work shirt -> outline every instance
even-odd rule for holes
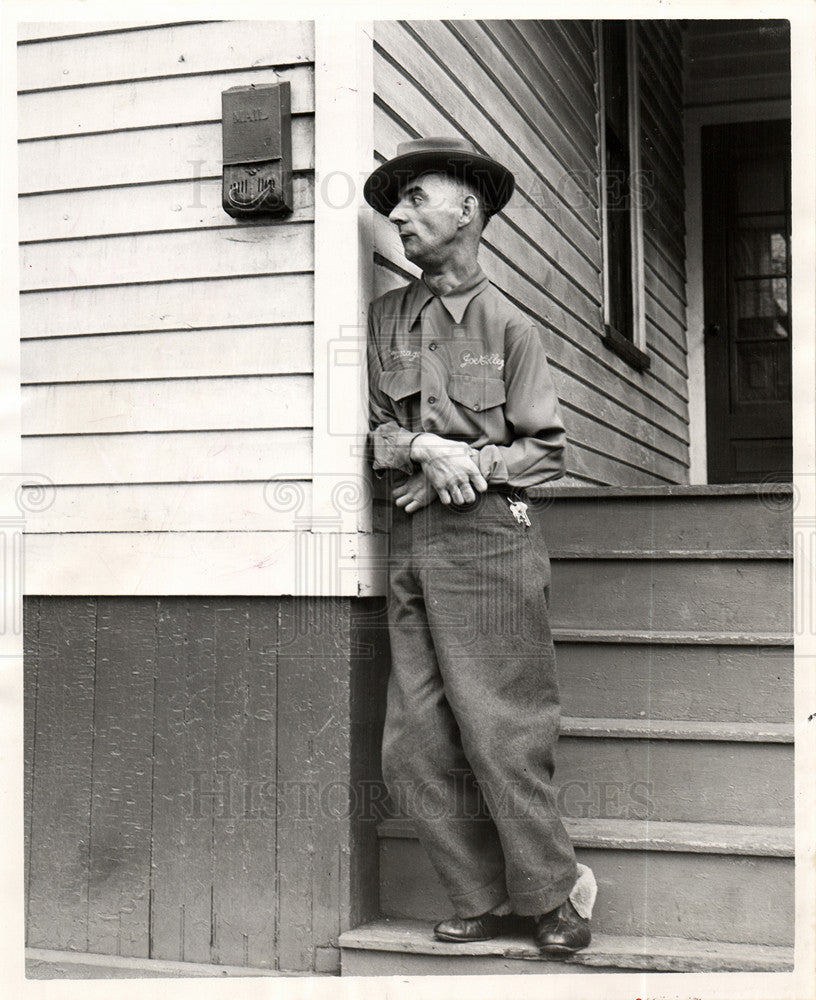
[[[479,268],[474,276],[444,295],[436,296],[420,278],[373,301],[369,311],[370,434],[374,470],[395,469],[410,474],[416,471],[410,457],[410,444],[419,433],[428,432],[469,445],[477,453],[473,457],[487,482],[526,488],[564,475],[565,431],[539,328],[505,298]]]

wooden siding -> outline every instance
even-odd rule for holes
[[[32,947],[292,971],[338,971],[337,934],[376,915],[376,839],[367,796],[378,775],[378,750],[385,677],[382,602],[341,599],[29,598],[25,605],[25,756],[27,943]]]
[[[737,104],[760,101],[789,100],[791,96],[790,35],[790,22],[783,20],[691,20],[687,22],[685,53],[687,64],[685,102],[688,107],[716,104]]]
[[[679,28],[641,26],[638,48],[651,58],[640,63],[644,167],[658,186],[644,216],[648,372],[640,374],[601,344],[602,268],[598,183],[597,81],[595,32],[591,22],[522,21],[384,21],[375,23],[375,163],[394,155],[398,142],[422,135],[461,134],[508,165],[516,175],[518,190],[509,204],[486,230],[481,259],[488,276],[543,328],[569,436],[568,474],[573,480],[607,484],[637,484],[686,481],[688,461],[688,419],[686,399],[682,146],[673,139],[680,127],[680,49]],[[379,216],[375,223],[376,291],[380,293],[403,282],[416,271],[405,262],[392,227]]]
[[[314,211],[314,31],[311,21],[222,22],[22,25],[19,35],[20,288],[21,294],[24,468],[55,483],[50,504],[26,518],[29,536],[58,536],[66,560],[84,533],[121,532],[120,545],[133,548],[142,532],[292,532],[291,516],[264,503],[264,483],[271,478],[299,479],[309,504],[312,450]],[[221,208],[221,92],[229,87],[279,80],[291,83],[295,212],[283,221],[260,224],[232,220]]]

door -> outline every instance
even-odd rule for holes
[[[787,480],[792,475],[792,441],[790,300],[790,125],[788,120],[709,126],[702,129],[703,245],[708,473],[710,483],[760,482],[769,479]]]

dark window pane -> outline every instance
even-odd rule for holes
[[[787,274],[788,252],[786,232],[786,221],[784,216],[764,216],[752,217],[748,216],[738,220],[738,227],[734,236],[733,259],[734,273],[735,277],[757,277]]]
[[[736,313],[736,324],[737,338],[743,340],[748,339],[783,340],[788,338],[790,329],[788,314],[788,278],[776,278],[755,280],[745,279],[735,281]]]
[[[737,213],[784,212],[786,207],[785,172],[783,163],[778,159],[745,161],[737,166]]]

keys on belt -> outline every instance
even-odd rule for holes
[[[521,525],[531,527],[531,522],[527,514],[528,505],[520,499],[507,495],[506,497],[511,511],[517,522]]]

